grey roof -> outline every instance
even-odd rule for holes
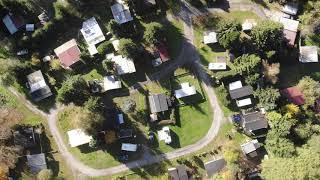
[[[17,131],[16,130],[13,134],[14,138],[14,143],[16,146],[20,146],[25,148],[29,148],[35,146],[36,144],[35,140],[34,131],[32,127],[28,128],[25,128],[21,130]]]
[[[112,13],[114,18],[117,23],[122,24],[130,21],[133,20],[133,17],[132,17],[129,9],[125,9],[127,8],[122,4],[118,3],[115,4],[111,6]]]
[[[241,148],[244,154],[248,154],[253,152],[257,150],[260,146],[260,145],[256,139],[252,140],[248,142],[241,145]]]
[[[36,174],[40,172],[41,170],[46,169],[47,169],[46,158],[45,160],[45,156],[42,152],[42,154],[28,155],[27,156],[27,161],[28,161],[27,163],[30,169],[31,173]]]
[[[39,101],[52,95],[52,93],[49,87],[46,83],[42,73],[40,70],[39,70],[32,73],[27,76],[29,87],[30,85],[30,94],[33,100],[35,101]]]
[[[162,94],[155,94],[157,95],[153,95],[149,96],[149,101],[151,113],[154,113],[166,111],[168,110],[168,106],[167,99],[166,95]]]
[[[172,168],[168,169],[169,179],[170,180],[187,180],[189,179],[187,174],[186,167],[184,165],[180,165],[175,168]]]
[[[242,117],[241,124],[245,131],[250,132],[256,130],[267,128],[268,126],[267,120],[266,120],[264,115],[260,112],[251,112],[253,113],[243,114]]]
[[[223,158],[219,158],[219,159],[214,160],[204,163],[205,169],[206,171],[208,176],[210,177],[216,173],[217,173],[221,170],[226,166],[226,162]]]
[[[253,92],[253,90],[251,86],[245,86],[237,89],[231,90],[229,90],[229,91],[231,98],[232,99],[236,99],[251,95]]]

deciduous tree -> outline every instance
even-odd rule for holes
[[[67,104],[72,102],[78,105],[82,104],[88,99],[89,93],[86,81],[79,75],[75,75],[77,76],[72,76],[65,81],[63,82],[61,87],[58,91],[58,98],[57,96],[58,101],[63,102],[61,103]]]
[[[126,39],[122,38],[124,39],[120,39],[119,46],[119,53],[124,56],[127,57],[135,59],[136,58],[140,55],[140,51],[138,45],[135,43],[130,39]]]
[[[156,43],[164,38],[164,28],[162,24],[155,22],[151,22],[153,23],[146,24],[145,29],[144,35],[143,37],[146,42],[151,45]]]
[[[267,51],[274,50],[278,50],[281,46],[282,48],[283,36],[283,26],[279,23],[269,20],[265,20],[260,22],[252,29],[252,37],[257,46],[262,50]]]
[[[280,98],[280,94],[279,90],[271,87],[266,87],[268,88],[260,88],[255,91],[254,94],[255,97],[258,98],[259,102],[259,105],[265,108],[267,111],[275,109],[277,106],[276,101]]]
[[[304,104],[306,107],[311,106],[313,106],[318,98],[320,98],[320,83],[317,81],[308,76],[304,76],[299,82],[297,86],[301,91],[304,96],[305,102],[305,104]]]

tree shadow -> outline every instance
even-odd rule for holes
[[[181,148],[180,140],[178,135],[171,129],[170,132],[171,137],[172,141],[169,145],[171,147],[175,149]]]
[[[263,8],[270,9],[267,3],[263,0],[250,0],[253,2],[257,4],[262,6]]]

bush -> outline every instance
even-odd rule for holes
[[[37,175],[37,180],[48,180],[52,179],[53,174],[51,170],[49,169],[44,169],[40,171]]]
[[[145,28],[146,28],[145,32],[143,37],[146,42],[151,45],[152,44],[154,44],[159,41],[164,37],[164,28],[161,24],[154,22],[147,24]]]
[[[101,98],[99,97],[90,97],[84,104],[85,108],[93,112],[102,112],[104,107],[101,101]]]
[[[0,94],[0,108],[1,108],[7,105],[9,101],[9,97],[8,96],[4,94]]]
[[[112,43],[110,41],[106,41],[102,43],[97,47],[97,50],[100,55],[104,55],[108,53],[108,52],[112,52],[114,50],[113,47]]]
[[[31,57],[31,65],[39,67],[41,65],[41,61],[39,57],[39,54],[37,53],[33,53]]]
[[[73,102],[74,103],[78,105],[82,105],[88,99],[89,93],[86,81],[79,75],[75,75],[77,76],[72,76],[65,81],[63,83],[61,87],[58,91],[58,95],[57,97],[58,101],[63,103],[66,104]]]
[[[58,71],[62,69],[62,65],[61,67],[59,59],[54,59],[50,61],[50,70]]]
[[[102,66],[105,71],[109,73],[113,73],[114,71],[114,62],[110,60],[106,59],[102,61]]]
[[[116,38],[122,37],[122,30],[120,25],[113,19],[112,20],[111,19],[107,25],[107,29],[113,36],[118,37]]]
[[[124,56],[126,57],[133,58],[133,59],[137,58],[140,54],[139,52],[140,52],[138,45],[135,43],[130,39],[126,39],[122,38],[124,39],[120,39],[119,46],[119,53]]]

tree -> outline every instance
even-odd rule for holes
[[[297,123],[297,120],[293,119],[288,116],[283,116],[280,114],[274,111],[267,113],[267,117],[266,117],[272,130],[271,132],[276,134],[271,134],[274,135],[275,135],[279,137],[285,137],[290,134],[290,131],[293,126]]]
[[[106,41],[100,44],[99,45],[97,48],[97,50],[100,55],[104,55],[108,53],[108,52],[112,52],[114,48],[113,47],[112,43],[110,41]]]
[[[18,161],[19,153],[20,153],[19,149],[15,148],[16,147],[10,146],[0,145],[0,167],[6,167],[11,169],[15,168],[16,162]],[[5,171],[6,173],[6,170]]]
[[[267,111],[275,109],[277,106],[276,101],[280,98],[280,94],[279,90],[271,87],[268,87],[263,89],[261,88],[257,89],[254,93],[254,96],[259,99],[259,106],[260,106],[264,107]]]
[[[53,178],[53,175],[52,170],[48,169],[44,169],[40,171],[37,175],[37,180],[49,180]]]
[[[287,115],[288,117],[293,118],[291,117],[295,117],[300,113],[300,109],[299,106],[296,105],[291,103],[292,104],[288,104],[283,107],[281,108],[283,109],[281,109],[283,113]]]
[[[84,103],[84,107],[89,110],[93,112],[102,112],[104,108],[104,106],[102,102],[100,97],[91,97]]]
[[[130,39],[126,39],[122,38],[124,39],[120,39],[119,46],[119,53],[124,56],[126,57],[133,58],[133,59],[137,58],[140,54],[139,52],[140,52],[138,45],[135,43]]]
[[[297,86],[301,91],[304,96],[305,102],[304,106],[306,107],[313,106],[318,98],[320,97],[320,84],[319,82],[314,80],[310,77],[308,76],[304,76],[299,82]]]
[[[9,139],[12,135],[12,131],[11,129],[14,125],[19,123],[22,121],[23,117],[23,116],[20,112],[15,109],[11,108],[0,108],[0,125],[1,123],[0,130],[0,140],[5,140]]]
[[[114,36],[118,38],[121,37],[122,37],[122,30],[120,25],[113,19],[111,20],[110,20],[107,26],[107,30]]]
[[[273,63],[269,65],[269,63],[268,62],[263,60],[262,63],[264,78],[265,76],[266,81],[272,84],[276,84],[278,81],[278,76],[280,72],[280,63]]]
[[[300,139],[305,140],[311,137],[314,132],[312,126],[311,122],[307,122],[309,123],[301,124],[297,125],[294,129],[295,134],[300,138]]]
[[[253,54],[249,55],[250,54],[245,54],[235,59],[233,64],[231,65],[231,69],[237,73],[243,75],[248,75],[258,71],[258,68],[261,62],[261,60],[259,56]]]
[[[272,130],[268,132],[266,142],[266,148],[268,152],[269,155],[273,157],[279,157],[288,158],[292,157],[295,153],[295,147],[293,143],[289,140],[283,137],[279,137],[278,132],[276,132],[273,130]]]
[[[162,40],[164,37],[164,28],[162,24],[155,22],[151,22],[153,23],[146,24],[145,29],[146,29],[144,33],[143,39],[150,45],[157,43],[157,42]]]
[[[217,36],[218,42],[226,49],[230,49],[237,46],[239,43],[240,34],[241,30],[241,25],[239,22],[233,21],[221,21],[218,25]]]
[[[72,76],[65,81],[63,82],[61,87],[58,91],[58,95],[57,97],[58,101],[63,102],[61,103],[67,104],[72,102],[78,105],[81,104],[82,104],[88,99],[89,93],[86,81],[79,75],[75,75],[77,76]]]
[[[62,67],[60,63],[59,59],[54,59],[50,61],[50,70],[54,71],[58,71],[62,69]]]
[[[229,141],[225,146],[223,150],[223,155],[225,159],[228,164],[233,164],[237,162],[238,162],[238,161],[240,157],[240,153],[238,149],[236,148],[236,144],[232,143],[234,142]]]
[[[269,20],[265,20],[260,22],[252,29],[252,38],[256,44],[258,48],[264,51],[278,50],[282,45],[283,39],[283,26],[279,23]]]
[[[2,85],[6,85],[6,86],[10,85],[14,82],[15,82],[16,71],[17,69],[22,67],[22,64],[17,60],[13,59],[7,60],[9,59],[4,59],[0,58],[0,82]]]
[[[260,74],[259,73],[255,73],[253,74],[249,74],[245,76],[245,82],[250,85],[253,86],[257,84],[260,78]]]
[[[298,148],[298,156],[294,158],[284,158],[272,157],[263,161],[262,164],[262,175],[263,179],[278,179],[280,176],[282,180],[301,179],[317,179],[320,177],[320,173],[319,169],[320,165],[320,150],[319,146],[320,136],[318,135],[316,136],[312,136],[308,143],[301,148]]]

